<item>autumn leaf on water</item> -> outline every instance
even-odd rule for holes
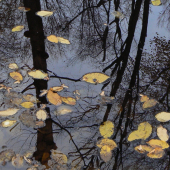
[[[30,102],[25,102],[21,103],[21,106],[25,108],[30,108],[34,107],[34,103]]]
[[[37,119],[42,120],[46,120],[47,116],[47,113],[43,110],[38,110],[36,113],[36,115]]]
[[[10,63],[9,66],[10,69],[18,69],[18,65],[15,63]]]
[[[160,126],[157,127],[157,134],[160,140],[165,141],[167,141],[169,138],[167,131],[167,129],[163,128],[164,127],[160,125]]]
[[[24,29],[24,26],[22,25],[21,25],[14,27],[12,30],[12,32],[18,32]]]
[[[23,165],[23,161],[24,163],[23,159],[24,161],[23,157],[18,154],[16,154],[12,159],[12,164],[14,167],[21,168]]]
[[[142,153],[151,152],[154,148],[150,146],[146,145],[138,145],[140,146],[136,146],[135,149],[137,152]]]
[[[114,11],[112,14],[116,17],[114,18],[118,18],[123,19],[124,17],[124,16],[121,12],[117,11]]]
[[[62,37],[58,37],[54,35],[49,35],[51,36],[47,36],[47,38],[50,42],[59,43],[66,44],[70,44],[69,40],[66,39]]]
[[[3,111],[0,111],[0,116],[6,117],[9,116],[16,114],[19,110],[20,109],[11,108]]]
[[[155,116],[158,121],[162,122],[166,122],[170,120],[170,113],[166,112],[161,112],[157,114],[155,115],[157,116]]]
[[[37,70],[33,71],[27,72],[29,73],[27,74],[35,79],[44,79],[48,77],[48,74],[43,72],[40,70]]]
[[[5,127],[9,127],[15,124],[16,122],[16,120],[6,120],[2,122],[1,122],[0,126]]]
[[[159,6],[161,4],[161,0],[151,0],[152,4],[155,6]]]
[[[26,7],[18,7],[18,11],[19,10],[23,12],[27,12],[30,11],[30,8]]]
[[[34,96],[31,94],[26,94],[28,95],[23,95],[23,98],[27,101],[35,103],[39,102],[38,101],[38,99]]]
[[[69,40],[66,39],[62,37],[57,37],[58,41],[59,42],[63,44],[70,44]]]
[[[139,139],[143,139],[145,140],[151,135],[152,131],[152,126],[147,122],[143,122],[138,125],[138,130],[136,130],[130,133],[128,137],[128,141],[138,140]]]
[[[61,105],[62,103],[61,97],[56,93],[55,93],[50,89],[49,91],[48,89],[47,97],[48,101],[53,104],[56,105]]]
[[[114,129],[114,125],[111,121],[108,121],[104,122],[101,126],[100,124],[99,130],[101,135],[105,138],[111,137],[113,135]]]
[[[18,72],[12,72],[11,71],[10,76],[15,80],[17,81],[13,83],[20,83],[23,79],[22,75]]]
[[[106,145],[105,145],[101,148],[100,155],[104,162],[106,162],[110,161],[111,157],[112,157],[112,153],[110,147]]]
[[[51,11],[39,11],[35,14],[41,17],[47,17],[53,15],[53,12]]]
[[[41,97],[47,94],[48,92],[48,90],[44,90],[46,89],[42,90],[41,91],[41,92],[39,96]]]
[[[63,153],[60,151],[52,149],[51,152],[51,158],[57,162],[57,163],[61,165],[66,164],[67,164],[67,160],[68,162],[67,157],[64,153]]]
[[[65,103],[71,105],[76,105],[76,99],[75,99],[71,97],[61,97],[61,100]]]
[[[111,149],[109,150],[112,150],[117,147],[117,145],[113,140],[109,139],[105,138],[107,139],[103,139],[99,141],[98,141],[96,145],[100,148],[102,148],[103,146],[107,146]]]
[[[152,139],[151,140],[147,142],[145,142],[154,148],[158,148],[157,147],[164,149],[169,148],[169,144],[167,142],[157,139]]]
[[[153,158],[160,158],[164,156],[165,155],[165,151],[161,148],[157,147],[159,148],[156,148],[151,151],[147,154],[148,157]]]
[[[94,72],[96,73],[90,73],[86,74],[82,77],[82,81],[85,81],[89,83],[96,84],[102,83],[109,79],[110,77],[105,74],[101,73],[100,73]]]

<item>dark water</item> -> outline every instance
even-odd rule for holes
[[[151,158],[147,156],[148,152],[143,154],[134,150],[135,146],[144,145],[151,139],[158,139],[157,128],[160,124],[170,132],[169,122],[160,122],[154,117],[157,113],[170,111],[169,95],[170,91],[170,45],[169,41],[170,19],[170,1],[162,0],[162,4],[158,6],[153,6],[150,0],[130,0],[96,1],[92,0],[82,1],[63,1],[15,0],[0,0],[0,84],[11,87],[10,94],[4,87],[0,91],[0,110],[4,111],[10,108],[19,110],[15,115],[1,117],[1,122],[8,119],[18,121],[8,128],[0,127],[0,155],[1,169],[44,169],[75,170],[85,169],[90,170],[146,170],[150,169],[159,170],[170,170],[170,152],[169,147],[163,150],[164,154],[158,158]],[[114,125],[114,133],[108,138],[114,141],[117,145],[113,150],[109,151],[110,157],[107,152],[104,157],[109,160],[104,160],[100,153],[102,149],[95,145],[103,138],[99,131],[99,127],[107,121],[111,121]],[[76,105],[62,104],[58,106],[53,104],[44,96],[40,97],[41,91],[56,86],[60,86],[63,84],[69,87],[57,93],[61,96],[76,98]],[[128,136],[132,131],[136,130],[141,122],[148,122],[152,127],[152,134],[146,139],[140,139],[128,142]],[[96,78],[92,79],[97,82],[93,84],[82,81],[82,75],[95,72],[104,73],[111,78],[103,83],[98,83]],[[33,108],[24,108],[17,102],[20,98],[24,103],[23,95],[31,94],[38,99]],[[18,85],[10,76],[10,72],[15,71],[9,68],[9,63],[15,63],[20,67],[16,71],[22,73],[23,79]],[[49,74],[49,80],[39,79],[34,79],[27,74],[32,70],[40,70]],[[158,102],[155,106],[144,109],[140,100],[140,93]],[[35,124],[39,121],[35,114],[41,107],[46,103],[44,110],[48,117],[39,126]],[[47,40],[48,35],[55,35],[69,40],[71,44],[54,43]],[[53,15],[46,17],[37,17],[36,12],[41,10],[54,11]],[[11,159],[16,154],[20,155],[15,166],[11,165]],[[11,31],[16,25],[23,25],[24,29],[18,32]],[[9,159],[5,158],[3,151],[14,153]],[[17,8],[26,6],[32,10],[23,12]],[[123,15],[115,17],[115,11],[119,11]],[[104,90],[106,97],[99,96]],[[59,154],[54,158],[54,150]],[[109,97],[114,95],[114,99]]]

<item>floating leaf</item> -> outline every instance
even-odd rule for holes
[[[106,145],[101,148],[100,155],[104,162],[108,162],[111,158],[112,157],[112,153],[110,147],[109,147]]]
[[[114,125],[111,121],[107,121],[105,122],[101,125],[100,126],[99,130],[101,135],[105,138],[111,137],[113,135],[114,129]]]
[[[66,164],[67,164],[67,156],[61,152],[57,150],[53,150],[52,148],[51,153],[51,158],[57,162],[57,163],[61,165]]]
[[[161,141],[162,140],[163,141],[167,141],[169,138],[167,131],[167,129],[163,128],[164,127],[160,125],[157,129],[157,134]]]
[[[51,11],[39,11],[35,14],[42,17],[47,17],[53,15],[53,12]]]
[[[166,122],[170,120],[170,113],[166,112],[161,112],[159,113],[155,116],[158,121],[162,122]]]
[[[156,148],[151,151],[147,154],[148,157],[153,158],[160,158],[164,156],[165,152],[165,151],[158,147],[159,148]]]
[[[9,66],[10,69],[18,69],[18,67],[16,63],[10,63]]]
[[[7,164],[5,163],[11,161],[13,156],[15,156],[15,152],[13,150],[10,149],[0,152],[0,163],[3,165]]]
[[[128,141],[131,141],[140,139],[144,139],[145,140],[151,135],[152,131],[152,126],[147,122],[143,122],[139,124],[138,129],[138,130],[131,132],[128,138]]]
[[[19,10],[23,12],[27,12],[30,11],[30,8],[24,7],[18,7],[18,11]]]
[[[0,126],[5,127],[9,127],[15,124],[16,122],[16,120],[7,120],[3,121],[0,125]]]
[[[109,139],[103,139],[99,141],[98,140],[97,145],[99,148],[102,148],[103,146],[107,146],[111,148],[109,149],[112,150],[117,147],[117,145],[113,140]]]
[[[161,0],[151,0],[152,4],[155,6],[159,6],[161,4]]]
[[[22,99],[18,98],[13,98],[12,97],[11,102],[16,105],[20,105],[22,103]]]
[[[102,73],[87,73],[89,74],[85,74],[82,78],[82,80],[88,82],[88,83],[97,84],[102,83],[110,78],[110,77]]]
[[[64,106],[60,106],[56,109],[58,110],[53,113],[56,115],[63,115],[69,113],[71,113],[73,111],[71,107],[70,106],[62,105]]]
[[[7,117],[5,116],[10,116],[16,114],[19,109],[13,109],[12,108],[2,111],[0,111],[0,116]]]
[[[59,42],[63,44],[70,44],[69,40],[66,39],[62,37],[57,37],[58,41]]]
[[[150,146],[146,145],[138,145],[140,146],[136,146],[135,149],[137,151],[140,153],[143,153],[153,151],[151,150],[155,149]]]
[[[120,19],[124,18],[124,16],[121,12],[117,11],[115,11],[112,13],[115,17],[116,18],[120,18]]]
[[[23,157],[18,154],[15,154],[17,155],[13,157],[12,160],[12,165],[15,167],[19,168],[23,166]]]
[[[145,95],[140,94],[141,98],[140,99],[141,102],[145,102],[149,100],[149,97]]]
[[[48,90],[42,90],[39,96],[41,97],[47,94]]]
[[[58,86],[50,88],[51,90],[55,92],[62,91],[63,90],[63,86]]]
[[[13,83],[21,83],[19,82],[23,80],[23,79],[22,75],[18,72],[11,72],[10,75],[14,80],[18,80],[15,82]]]
[[[33,71],[27,72],[29,73],[27,74],[36,79],[44,79],[48,77],[48,74],[43,72],[40,70],[37,70]]]
[[[143,109],[149,108],[155,106],[158,102],[154,99],[150,99],[145,102],[144,103],[142,107],[143,107]]]
[[[30,102],[25,102],[21,103],[21,106],[25,108],[30,108],[34,107],[34,103]]]
[[[147,143],[154,148],[161,147],[159,148],[165,149],[169,147],[169,144],[167,142],[160,140],[156,139],[152,139],[148,142]]]
[[[12,29],[12,32],[16,32],[20,31],[24,29],[24,26],[20,25],[15,27]]]
[[[47,98],[49,101],[51,103],[55,105],[61,105],[62,103],[61,97],[56,93],[55,93],[51,90],[49,90],[47,94]]]
[[[35,103],[39,102],[38,101],[38,99],[34,96],[31,94],[26,94],[28,95],[23,95],[23,98],[27,101]]]
[[[39,120],[46,120],[47,116],[47,114],[44,110],[40,110],[36,112],[36,115]]]
[[[61,37],[58,37],[54,35],[51,35],[46,38],[51,42],[58,43],[66,44],[70,44],[69,40],[65,39]]]
[[[61,100],[65,103],[71,105],[75,105],[76,103],[76,99],[75,99],[71,97],[61,97]]]

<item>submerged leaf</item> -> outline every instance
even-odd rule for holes
[[[67,156],[61,152],[57,150],[53,150],[52,148],[51,153],[51,158],[57,162],[57,163],[61,165],[66,164],[67,164]]]
[[[0,152],[0,163],[4,165],[5,163],[11,161],[13,156],[15,156],[15,152],[13,150],[10,149]]]
[[[100,153],[100,155],[104,162],[106,162],[110,161],[111,157],[112,157],[112,153],[110,147],[109,147],[106,145],[102,147]]]
[[[18,7],[18,11],[19,10],[23,12],[27,12],[30,11],[30,8],[24,7]]]
[[[55,93],[51,90],[49,90],[47,94],[47,98],[49,101],[51,103],[55,105],[61,105],[62,103],[61,97],[56,93]]]
[[[141,102],[145,102],[149,100],[149,97],[145,95],[140,94],[141,98],[140,99]]]
[[[143,107],[143,109],[149,108],[155,106],[158,102],[154,99],[150,99],[145,102],[144,103],[142,107]]]
[[[160,158],[164,156],[165,152],[165,151],[158,147],[159,148],[156,148],[151,151],[147,154],[148,157],[153,158]]]
[[[18,154],[15,154],[17,155],[13,157],[12,160],[12,165],[15,167],[19,168],[23,166],[23,157]]]
[[[167,141],[169,138],[167,131],[167,129],[163,128],[164,127],[160,125],[157,129],[157,134],[159,138],[163,141]]]
[[[115,11],[112,13],[115,17],[116,18],[120,18],[120,19],[124,18],[124,16],[121,12],[117,11]]]
[[[143,153],[153,151],[151,150],[155,149],[150,146],[146,145],[138,145],[140,146],[136,146],[135,149],[137,151],[140,153]]]
[[[40,110],[36,112],[36,115],[39,120],[46,120],[47,116],[47,114],[44,110]]]
[[[13,108],[15,109],[11,108],[3,111],[0,111],[0,116],[7,117],[5,116],[10,116],[16,114],[19,109],[17,109]]]
[[[9,127],[15,124],[16,122],[16,120],[7,120],[3,121],[0,125],[0,126],[5,127]]]
[[[24,95],[23,98],[27,101],[35,103],[37,103],[38,99],[34,96],[31,94],[26,94],[28,95]]]
[[[100,148],[104,147],[102,146],[106,146],[110,147],[110,150],[112,150],[117,147],[117,145],[113,140],[109,139],[103,139],[99,141],[98,141],[96,145]]]
[[[105,122],[101,125],[100,126],[99,130],[101,135],[105,138],[111,137],[113,135],[114,129],[114,125],[111,121],[107,121]]]
[[[37,70],[33,71],[27,72],[29,73],[27,74],[36,79],[44,79],[48,77],[48,74],[43,72],[40,70]]]
[[[18,72],[11,72],[10,75],[14,80],[18,80],[14,83],[21,83],[19,82],[23,80],[23,79],[22,75]]]
[[[21,103],[21,106],[25,108],[30,108],[34,107],[34,103],[30,102],[25,102]]]
[[[88,83],[97,84],[102,83],[110,78],[110,77],[102,73],[87,73],[89,74],[85,74],[82,78],[82,80],[88,82]]]
[[[76,99],[75,99],[71,97],[61,97],[61,100],[65,103],[71,105],[75,105],[76,103]]]
[[[16,32],[20,31],[24,29],[24,26],[20,25],[15,27],[12,29],[12,32]]]
[[[161,112],[159,113],[155,116],[158,121],[162,122],[166,122],[170,120],[170,113],[166,112]]]
[[[47,17],[52,15],[54,13],[51,11],[39,11],[35,14],[42,17]]]
[[[155,6],[159,6],[161,4],[161,0],[151,0],[152,4]]]
[[[157,139],[152,139],[148,142],[147,143],[154,148],[161,147],[159,148],[165,149],[169,147],[169,144],[167,142]]]
[[[10,69],[18,69],[18,67],[16,63],[10,63],[9,66]]]

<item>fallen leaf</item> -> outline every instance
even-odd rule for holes
[[[110,147],[110,150],[112,150],[117,147],[117,145],[113,140],[109,139],[103,139],[99,141],[98,141],[96,145],[100,148],[104,147],[102,146],[106,146]]]
[[[155,116],[158,121],[162,122],[166,122],[170,120],[170,113],[166,112],[161,112],[157,114],[155,115],[157,116]]]
[[[63,44],[70,44],[69,40],[66,39],[62,37],[57,37],[58,41],[59,42]]]
[[[21,106],[25,108],[30,108],[34,107],[34,103],[30,102],[25,102],[21,103]]]
[[[115,17],[116,18],[120,18],[120,19],[124,18],[124,16],[121,12],[117,11],[115,11],[112,13]]]
[[[41,97],[47,94],[48,90],[42,90],[39,96]]]
[[[36,112],[36,117],[40,120],[46,120],[47,116],[47,114],[44,110],[40,110]]]
[[[160,125],[157,129],[157,134],[160,140],[165,141],[167,141],[169,138],[167,131],[167,129],[163,128],[164,127]]]
[[[54,86],[56,87],[52,87],[51,90],[55,92],[62,91],[63,90],[63,86]]]
[[[13,83],[21,83],[19,82],[23,80],[23,79],[22,75],[18,72],[11,72],[10,75],[14,80],[18,80],[15,82]]]
[[[16,120],[6,120],[2,122],[1,122],[0,126],[5,127],[9,127],[15,124],[16,122]]]
[[[56,93],[55,93],[51,90],[49,90],[47,94],[47,98],[49,102],[55,105],[61,105],[62,103],[61,97]]]
[[[11,102],[16,105],[20,105],[22,103],[22,99],[18,98],[13,98],[12,97]]]
[[[110,147],[109,147],[106,145],[102,147],[100,153],[100,155],[104,162],[106,162],[110,161],[111,157],[112,157],[112,153]]]
[[[48,77],[48,74],[43,72],[40,70],[34,70],[36,71],[32,71],[28,72],[28,76],[29,75],[35,79],[44,79]]]
[[[58,43],[58,38],[54,35],[49,35],[51,36],[47,36],[47,39],[51,42]]]
[[[5,163],[11,161],[13,156],[15,156],[15,152],[13,150],[10,149],[0,152],[0,163],[3,165],[7,164]]]
[[[34,103],[37,103],[38,101],[38,99],[34,96],[31,94],[26,94],[28,95],[23,95],[23,98],[27,101]]]
[[[169,147],[169,144],[167,142],[157,139],[152,139],[148,142],[145,142],[154,148],[161,147],[159,148],[165,149]]]
[[[159,6],[161,4],[161,0],[151,0],[152,4],[155,6]]]
[[[143,122],[138,125],[138,130],[136,130],[130,133],[128,137],[128,141],[131,141],[141,139],[145,140],[151,135],[152,131],[152,126],[147,122]]]
[[[79,92],[79,90],[76,90],[72,93],[74,94],[81,95]]]
[[[20,25],[15,27],[12,29],[12,32],[16,32],[20,31],[24,29],[24,26]]]
[[[149,152],[153,150],[155,148],[150,147],[152,146],[144,145],[138,145],[140,146],[136,146],[135,149],[137,152],[142,153]]]
[[[23,165],[23,159],[24,161],[23,157],[18,154],[15,154],[17,155],[13,157],[12,160],[12,164],[14,167],[21,168]]]
[[[62,115],[73,112],[72,108],[70,106],[62,105],[61,107],[60,105],[54,113],[56,115]]]
[[[30,8],[24,7],[18,7],[18,11],[19,10],[23,12],[27,12],[30,11]]]
[[[147,154],[148,157],[153,158],[160,158],[164,156],[165,152],[165,151],[160,148],[156,148],[154,149]]]
[[[149,100],[149,97],[145,95],[139,94],[141,96],[140,100],[141,102],[145,102]]]
[[[53,12],[51,11],[39,11],[35,14],[42,17],[47,17],[53,15]]]
[[[104,122],[101,126],[100,124],[99,130],[101,135],[105,138],[111,137],[113,135],[114,129],[114,125],[111,121],[108,121]]]
[[[158,102],[154,99],[150,99],[145,102],[144,103],[142,107],[143,107],[143,109],[149,108],[155,106]]]
[[[76,99],[75,99],[71,97],[61,97],[61,100],[65,103],[71,105],[76,105]]]
[[[15,109],[11,108],[3,111],[0,111],[0,116],[7,117],[5,116],[10,116],[16,114],[19,109]]]
[[[9,66],[10,69],[18,69],[18,67],[16,63],[10,63]]]
[[[66,164],[67,164],[67,156],[63,153],[57,150],[52,149],[51,152],[51,158],[57,162],[57,163],[61,165]]]

